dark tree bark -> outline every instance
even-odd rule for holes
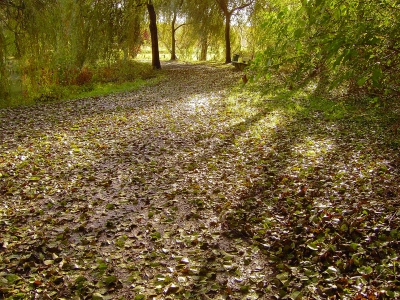
[[[231,9],[229,9],[229,1],[227,0],[216,0],[217,3],[223,12],[223,13],[225,17],[225,37],[226,49],[225,54],[226,58],[225,59],[225,63],[232,63],[231,56],[230,34],[230,26],[231,18],[234,13],[239,10],[241,10],[253,4],[254,0],[249,0],[249,2],[243,4],[237,7],[235,7]]]
[[[201,40],[201,46],[200,61],[205,61],[207,60],[208,46],[208,41],[207,37],[203,37]]]
[[[176,52],[176,31],[181,27],[186,25],[188,24],[182,24],[175,28],[176,20],[176,13],[174,13],[174,16],[171,27],[172,39],[171,43],[172,41],[171,48],[172,46],[171,53],[171,60],[175,60],[177,59]]]
[[[231,12],[230,14],[229,12],[225,14],[225,41],[226,45],[225,58],[225,63],[227,64],[232,62],[231,57],[231,52],[230,33],[230,28],[231,16]]]
[[[182,24],[176,27],[175,27],[177,19],[178,12],[181,8],[183,4],[183,2],[185,1],[181,0],[178,5],[178,6],[174,8],[173,13],[173,18],[171,24],[171,34],[172,38],[171,45],[171,60],[177,60],[176,51],[176,31],[181,27],[186,25],[187,24]]]
[[[147,4],[147,8],[148,10],[150,23],[149,27],[151,36],[152,50],[152,65],[154,69],[161,69],[161,64],[159,55],[158,38],[158,34],[156,20],[156,15],[155,11],[154,6],[150,0]]]

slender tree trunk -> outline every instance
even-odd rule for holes
[[[201,39],[201,46],[200,61],[205,61],[207,60],[208,44],[208,40],[206,36]]]
[[[232,14],[249,6],[253,4],[254,0],[248,0],[250,1],[241,5],[230,10],[229,9],[229,4],[227,0],[216,0],[217,3],[223,12],[225,17],[225,32],[226,52],[226,56],[225,63],[231,63],[231,55],[230,34],[230,26],[231,18]]]
[[[227,64],[232,62],[231,57],[231,53],[230,34],[230,27],[231,17],[231,13],[226,13],[225,16],[225,34],[226,52],[225,63]]]
[[[171,61],[173,61],[177,59],[176,54],[176,40],[175,36],[176,32],[175,25],[177,16],[175,11],[174,13],[171,28],[172,41],[171,46]]]
[[[149,27],[151,35],[152,51],[152,65],[154,69],[161,69],[160,57],[159,57],[158,36],[156,20],[156,15],[155,11],[154,6],[150,0],[147,4],[147,8],[148,10],[150,23]]]

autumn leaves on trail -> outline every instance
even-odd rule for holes
[[[154,86],[149,86],[135,92],[27,107],[0,110],[0,271],[0,298],[13,299],[245,299],[301,298],[324,299],[336,296],[344,298],[398,297],[399,249],[399,182],[400,158],[393,142],[396,137],[371,119],[334,118],[326,111],[314,107],[312,101],[304,95],[267,96],[253,90],[254,84],[242,85],[241,74],[228,65],[197,65],[169,63],[163,67],[165,78]],[[298,194],[301,186],[308,186],[303,195]]]

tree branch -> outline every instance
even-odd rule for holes
[[[232,14],[236,11],[241,10],[253,4],[254,2],[254,0],[251,0],[251,1],[242,5],[231,10],[229,13]]]
[[[185,26],[185,25],[189,25],[191,23],[185,23],[183,24],[182,24],[178,26],[173,30],[175,31],[179,29],[179,28]]]
[[[226,0],[216,0],[216,1],[218,5],[224,13],[225,15],[229,14],[228,7],[228,2],[227,4]]]

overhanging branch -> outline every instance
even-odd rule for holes
[[[178,26],[173,30],[176,31],[179,29],[179,28],[190,24],[191,23],[185,23],[183,24],[182,24]]]
[[[232,14],[236,11],[241,10],[253,4],[254,2],[254,0],[250,0],[252,1],[246,3],[231,10],[229,13]]]

